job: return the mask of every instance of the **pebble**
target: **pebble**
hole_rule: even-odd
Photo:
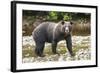
[[[84,48],[86,49],[82,48],[78,48],[80,49],[76,52],[74,58],[73,56],[72,58],[68,52],[64,54],[60,54],[60,56],[56,55],[48,55],[48,54],[44,57],[29,57],[29,54],[26,54],[22,61],[24,62],[22,63],[36,62],[42,62],[55,61],[69,61],[82,60],[87,60],[91,59],[91,53],[90,48]],[[84,40],[85,39],[85,43],[89,43],[88,42],[90,43],[90,40],[86,41],[86,39],[89,39],[91,37],[89,36],[84,37],[82,36],[73,36],[72,39],[73,42],[72,43],[73,45],[77,45],[81,43],[83,39]],[[33,41],[32,36],[25,36],[27,37],[23,37],[23,45],[28,45],[26,44],[35,45]],[[62,45],[66,43],[65,41],[61,41],[61,42],[57,44],[62,44]],[[90,44],[83,44],[85,45],[90,47]],[[48,44],[48,46],[52,46],[51,45],[47,43],[46,47]],[[30,47],[29,48],[30,50]]]

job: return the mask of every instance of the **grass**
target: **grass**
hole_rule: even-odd
[[[23,58],[28,57],[26,58],[31,57],[36,57],[36,55],[34,51],[35,47],[33,48],[32,46],[30,47],[26,45],[27,46],[23,46],[24,49],[22,51],[22,56]],[[53,54],[52,51],[51,47],[45,47],[44,50],[44,54],[51,55]],[[57,50],[60,54],[63,54],[67,52],[66,47],[60,47],[58,51],[58,47]]]
[[[22,47],[23,48],[22,51],[22,58],[28,57],[32,57],[35,56],[34,50],[35,46],[32,46],[28,44]]]
[[[37,57],[34,51],[35,47],[35,46],[28,44],[27,45],[23,45],[22,54],[22,56],[23,58],[28,57]],[[89,49],[90,47],[90,38],[86,38],[82,40],[81,43],[73,44],[73,48],[72,46],[73,49],[73,51],[75,54],[78,50],[83,49]],[[64,53],[68,52],[68,50],[66,46],[64,46],[64,42],[63,44],[59,44],[57,47],[57,49],[58,53],[62,54],[66,54]],[[52,51],[51,45],[47,45],[49,46],[45,46],[44,51],[44,55],[45,53],[48,57],[49,56],[53,54]],[[83,38],[84,38],[84,37],[83,36]],[[74,40],[74,42],[75,42],[75,41]],[[76,42],[77,42],[77,41],[76,40]]]
[[[27,48],[29,47],[24,47],[23,51],[22,49],[22,54],[23,58],[28,57],[36,57],[34,50],[35,49],[31,49],[34,47]],[[81,49],[86,49],[90,47],[88,45],[84,46],[84,44],[80,44],[82,45],[77,45],[73,47],[74,54],[75,53],[80,49],[83,48]],[[67,49],[66,47],[60,47],[56,49],[58,50],[57,51],[61,54],[64,54],[69,51]],[[48,56],[53,54],[52,51],[51,47],[45,47],[44,52],[44,54],[47,54]]]
[[[72,33],[73,35],[77,35],[78,37],[78,35],[85,36],[90,35],[91,29],[88,23],[87,26],[83,24],[76,24],[78,25],[74,25],[73,28]]]

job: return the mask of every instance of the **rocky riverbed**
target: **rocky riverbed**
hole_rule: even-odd
[[[68,61],[83,60],[90,60],[91,58],[91,47],[90,49],[91,45],[90,36],[73,36],[72,39],[73,51],[75,54],[75,56],[73,57],[71,57],[67,49],[66,50],[66,46],[65,42],[66,43],[65,41],[61,41],[58,43],[57,50],[60,54],[60,56],[56,54],[56,55],[53,54],[51,49],[51,45],[52,44],[48,43],[45,44],[44,53],[46,56],[41,58],[42,57],[37,57],[34,52],[35,46],[34,40],[33,40],[32,36],[23,36],[23,41],[22,56],[23,58],[22,59],[23,63],[39,62],[43,62],[54,61]]]

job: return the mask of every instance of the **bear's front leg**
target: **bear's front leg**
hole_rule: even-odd
[[[57,52],[56,48],[57,46],[57,42],[53,41],[52,42],[52,52],[55,54],[61,55]]]
[[[75,55],[72,50],[72,37],[70,33],[66,38],[65,37],[67,47],[69,52],[71,56],[74,56]]]

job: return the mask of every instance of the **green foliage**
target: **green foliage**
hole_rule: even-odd
[[[72,18],[67,14],[65,15],[64,16],[63,20],[68,21],[66,20],[71,20]]]
[[[49,12],[49,14],[47,16],[47,20],[56,21],[57,19],[57,12],[54,12],[53,11]]]
[[[42,17],[49,21],[53,21],[57,22],[55,21],[66,20],[71,20],[72,18],[72,16],[70,16],[74,13],[63,12],[51,11],[45,12],[47,11],[30,11],[24,10],[23,13],[24,18],[26,16],[28,17],[24,19],[26,19],[30,20],[33,19],[34,20],[38,18],[36,17]]]
[[[87,13],[78,13],[72,12],[74,13],[70,12],[64,12],[50,11],[37,11],[27,10],[23,10],[23,25],[27,24],[28,23],[27,27],[22,26],[26,29],[24,29],[22,30],[26,32],[22,35],[31,35],[31,34],[35,27],[33,27],[34,22],[39,23],[37,25],[41,23],[42,22],[49,21],[54,22],[58,22],[62,20],[69,21],[73,21],[77,24],[76,25],[74,24],[72,33],[74,34],[72,35],[86,35],[90,34],[91,30],[90,32],[91,28],[90,30],[90,24],[91,20],[90,22],[91,14]]]

